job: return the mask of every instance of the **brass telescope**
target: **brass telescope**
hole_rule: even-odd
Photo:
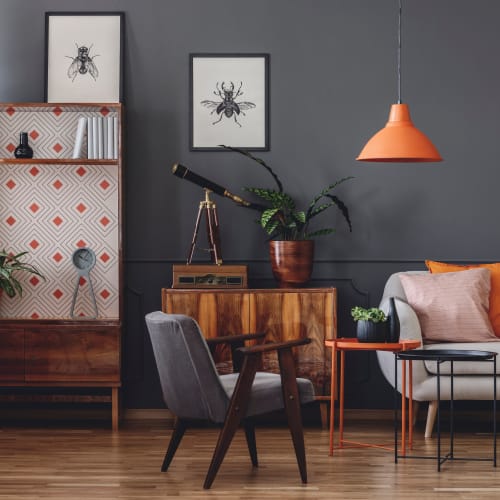
[[[225,188],[197,174],[180,164],[177,163],[172,166],[172,173],[179,178],[185,179],[205,189],[207,189],[219,195],[230,199],[237,204],[244,207],[262,211],[266,209],[267,207],[256,203],[250,202],[230,192]]]

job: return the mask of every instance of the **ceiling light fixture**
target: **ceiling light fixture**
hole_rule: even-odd
[[[401,27],[402,1],[399,0],[398,35],[397,68],[398,96],[398,104],[392,104],[389,115],[389,119],[385,127],[376,133],[366,144],[357,158],[358,161],[375,162],[433,162],[442,161],[442,157],[427,136],[415,127],[411,119],[408,105],[401,102]]]

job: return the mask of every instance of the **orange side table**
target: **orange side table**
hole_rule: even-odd
[[[332,456],[334,447],[334,426],[336,371],[336,362],[337,352],[340,352],[340,382],[339,411],[339,448],[343,448],[344,443],[349,443],[361,446],[376,447],[390,449],[380,445],[363,443],[351,442],[343,439],[344,415],[344,377],[345,351],[375,351],[377,350],[395,352],[399,352],[421,347],[421,341],[417,340],[402,340],[396,343],[361,343],[355,338],[339,338],[325,341],[325,346],[331,347],[332,351],[331,380],[329,455]],[[401,416],[402,436],[402,454],[406,454],[406,361],[402,359],[402,412]],[[413,416],[412,393],[412,361],[408,361],[408,374],[409,380],[408,401],[408,439],[409,447],[412,447],[413,432],[412,425]]]

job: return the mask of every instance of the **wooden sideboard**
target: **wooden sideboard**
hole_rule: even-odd
[[[0,222],[0,239],[8,252],[30,251],[26,262],[34,262],[44,276],[45,281],[22,273],[18,275],[24,291],[23,297],[10,298],[4,292],[0,301],[0,403],[14,401],[52,401],[111,402],[112,428],[118,429],[119,388],[121,384],[121,334],[123,311],[123,273],[122,250],[123,202],[122,186],[124,109],[121,103],[22,103],[0,103],[0,172],[3,192],[0,198],[0,213],[8,213]],[[114,122],[119,143],[115,159],[73,158],[76,129],[81,119],[106,123],[103,118]],[[72,301],[77,276],[72,257],[74,250],[88,246],[96,252],[96,261],[91,273],[98,312],[96,320],[90,297],[90,280],[80,277],[78,295],[73,308]],[[28,159],[13,158],[12,150],[17,141],[16,135],[23,130],[28,132],[35,157]]]
[[[86,387],[111,389],[111,395],[95,398],[100,401],[110,400],[112,408],[112,427],[115,431],[118,427],[119,410],[118,391],[121,385],[120,374],[120,323],[112,320],[14,320],[1,319],[0,324],[0,386],[13,388],[18,387],[32,388],[49,387]],[[87,400],[93,399],[87,395]]]
[[[318,399],[324,399],[330,392],[331,351],[325,347],[324,340],[336,338],[336,288],[246,289],[208,289],[163,289],[162,291],[162,308],[163,312],[185,314],[196,319],[206,338],[235,334],[267,331],[266,342],[274,342],[307,337],[311,338],[311,343],[296,350],[297,375],[309,379],[313,382]],[[229,349],[225,347],[216,353],[216,365],[220,373],[231,372]],[[271,354],[263,359],[263,370],[279,373],[277,357]]]

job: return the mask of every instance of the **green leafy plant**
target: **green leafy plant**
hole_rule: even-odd
[[[374,307],[366,309],[358,306],[356,306],[351,309],[351,315],[356,322],[361,320],[368,321],[375,323],[383,322],[387,321],[387,317],[384,312],[380,309]]]
[[[17,294],[22,297],[22,288],[21,284],[15,276],[20,272],[24,272],[36,275],[44,279],[44,277],[36,267],[21,260],[21,258],[29,252],[24,251],[15,255],[8,253],[4,250],[0,252],[0,289],[4,290],[9,297],[13,297]]]
[[[265,205],[255,205],[260,212],[260,217],[258,221],[272,240],[304,240],[332,233],[336,230],[330,227],[313,230],[309,228],[310,222],[320,214],[332,207],[336,207],[343,216],[352,232],[352,227],[347,206],[332,192],[339,185],[353,177],[349,176],[329,185],[314,197],[305,210],[299,209],[293,197],[284,191],[283,185],[277,174],[261,159],[256,157],[244,150],[227,146],[221,146],[227,149],[241,154],[255,161],[268,171],[276,184],[277,188],[273,189],[252,187],[245,187],[244,190],[253,194],[265,202]]]

